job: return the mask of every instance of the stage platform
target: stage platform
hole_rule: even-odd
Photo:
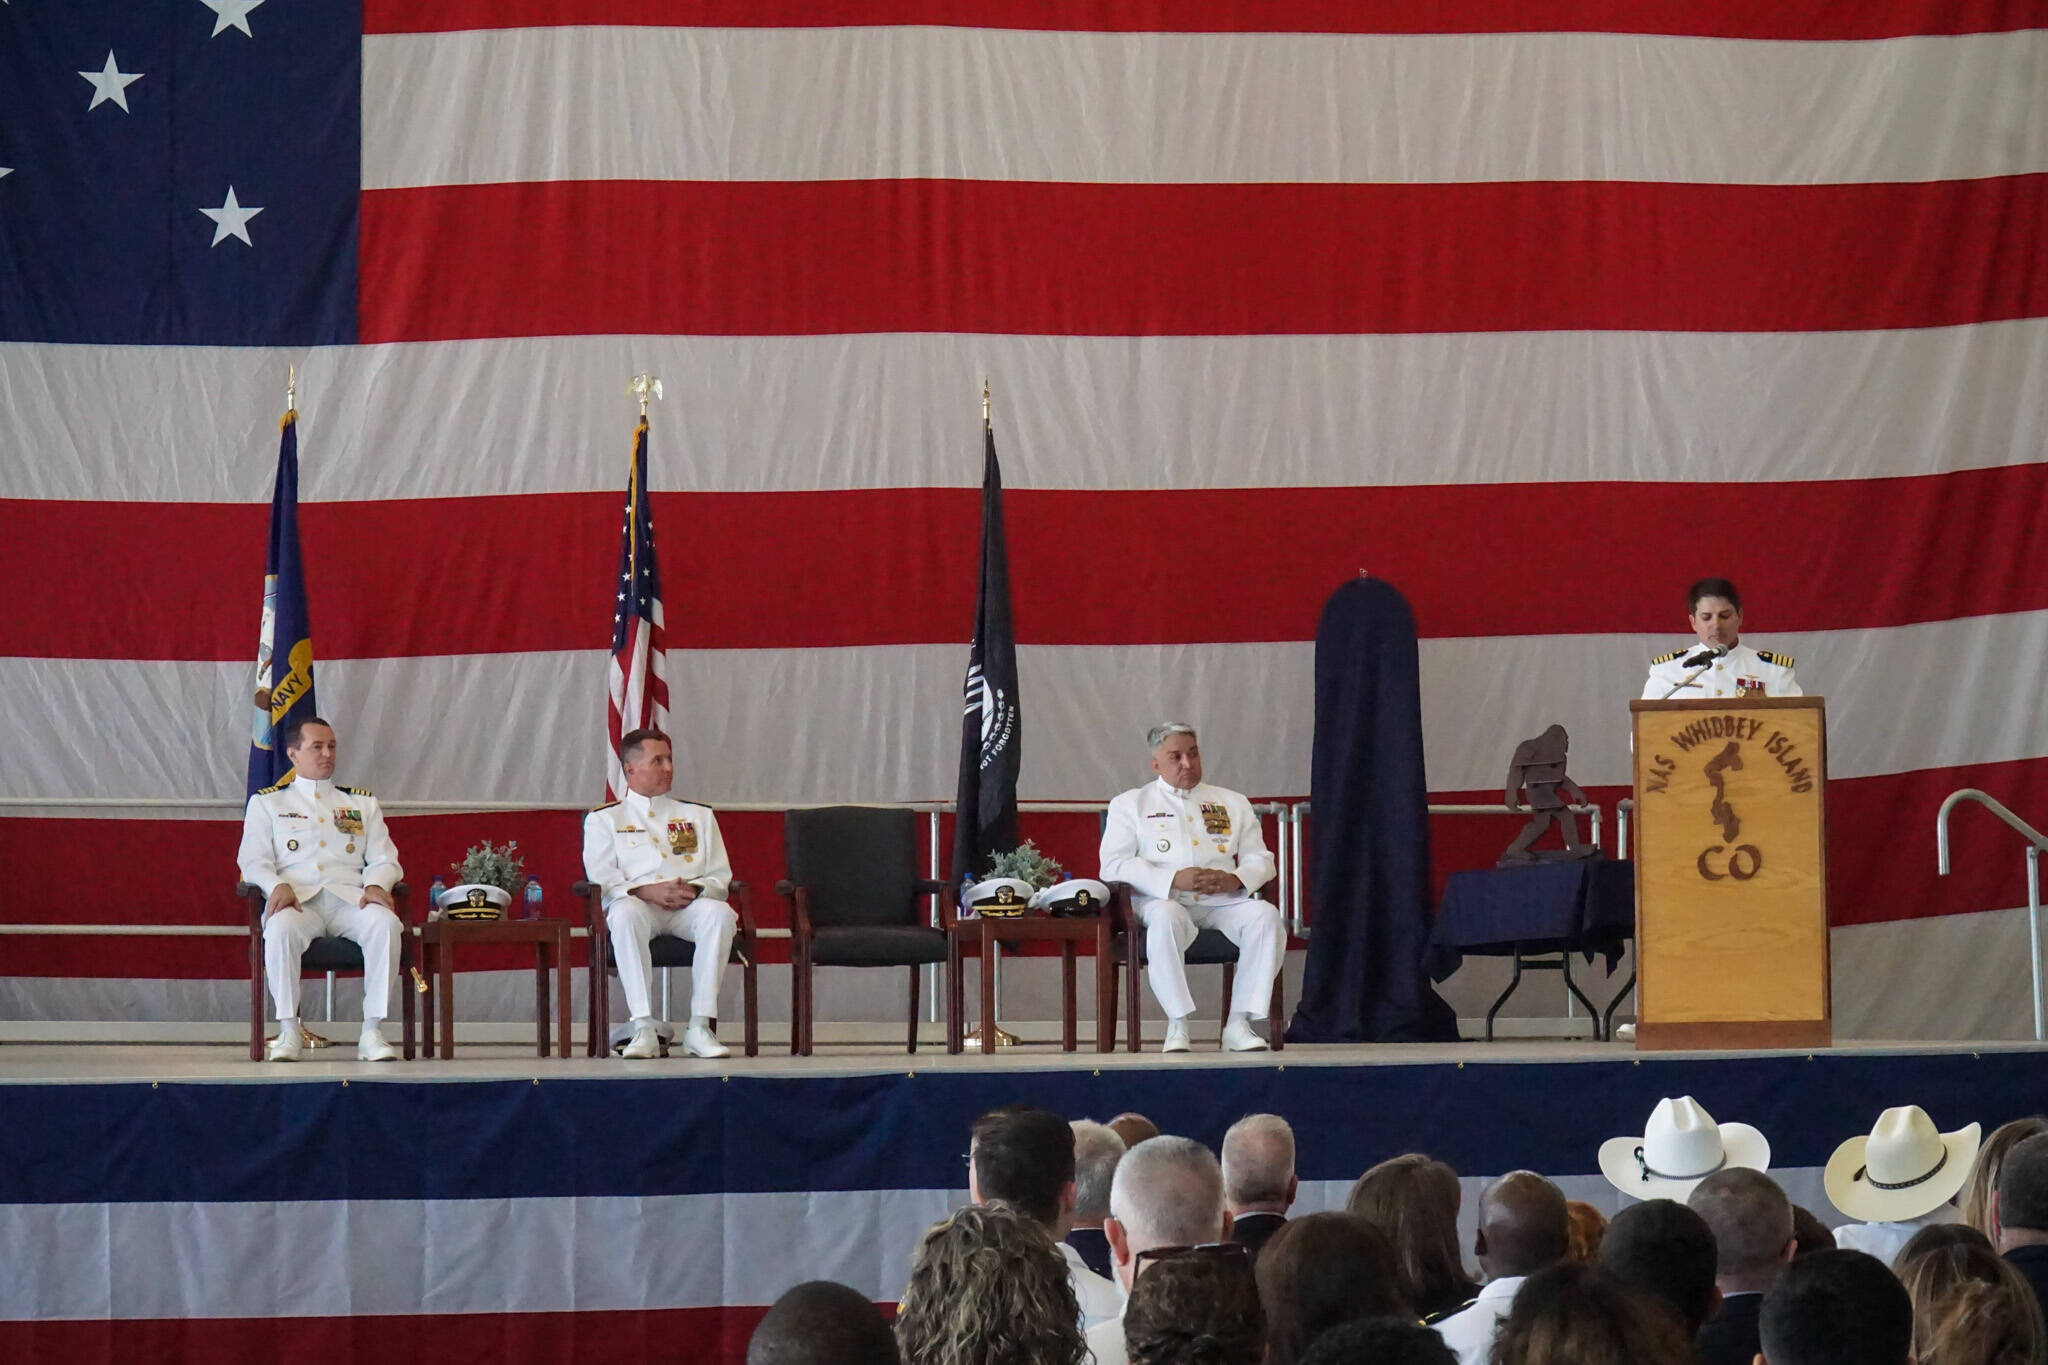
[[[1945,1129],[2048,1110],[2048,1049],[2017,1044],[1858,1043],[1810,1053],[1635,1053],[1625,1044],[1514,1042],[1395,1047],[1291,1047],[1279,1054],[1066,1054],[1038,1045],[986,1056],[848,1045],[719,1061],[540,1060],[526,1047],[469,1044],[453,1062],[370,1065],[342,1060],[261,1066],[228,1045],[0,1046],[0,1238],[15,1268],[0,1280],[0,1360],[81,1362],[292,1359],[303,1361],[737,1361],[761,1309],[794,1282],[829,1277],[893,1302],[921,1231],[965,1200],[967,1125],[983,1110],[1018,1101],[1100,1119],[1130,1109],[1212,1145],[1245,1112],[1279,1112],[1298,1132],[1301,1211],[1338,1207],[1361,1170],[1400,1151],[1430,1151],[1477,1184],[1512,1168],[1534,1168],[1610,1211],[1624,1200],[1595,1173],[1604,1138],[1639,1133],[1657,1098],[1690,1093],[1718,1117],[1761,1127],[1788,1193],[1832,1222],[1818,1173],[1839,1141],[1866,1132],[1883,1107],[1917,1102]]]

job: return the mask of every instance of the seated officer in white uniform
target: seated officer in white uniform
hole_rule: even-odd
[[[738,918],[725,898],[732,874],[713,811],[668,797],[674,771],[671,743],[661,731],[642,729],[623,735],[620,752],[628,792],[622,799],[589,812],[584,823],[583,860],[587,879],[600,886],[615,960],[632,1020],[632,1036],[621,1055],[633,1059],[659,1056],[661,1041],[651,1001],[651,938],[669,933],[697,944],[692,967],[691,1016],[682,1039],[687,1053],[711,1059],[728,1055],[713,1031],[721,984]]]
[[[1795,697],[1804,695],[1794,676],[1794,659],[1784,654],[1754,649],[1740,642],[1742,611],[1739,593],[1732,581],[1709,577],[1695,582],[1688,592],[1689,620],[1699,645],[1653,658],[1641,697],[1646,700],[1751,697]]]
[[[1100,877],[1132,886],[1134,911],[1145,927],[1149,982],[1169,1021],[1163,1052],[1189,1051],[1188,1019],[1195,1009],[1182,956],[1201,928],[1217,929],[1239,947],[1235,985],[1221,1044],[1230,1051],[1263,1050],[1267,1045],[1249,1021],[1267,1016],[1275,977],[1281,968],[1285,942],[1279,910],[1254,894],[1275,876],[1276,866],[1249,801],[1239,793],[1204,784],[1196,732],[1188,723],[1171,722],[1154,727],[1148,737],[1156,781],[1118,796],[1110,805],[1100,848]]]
[[[263,932],[266,974],[279,1023],[278,1036],[265,1053],[268,1061],[290,1062],[300,1059],[304,1039],[299,1020],[300,957],[316,937],[339,936],[359,943],[363,957],[363,1023],[357,1051],[358,1060],[388,1061],[399,1055],[381,1034],[399,961],[403,928],[394,911],[391,892],[403,875],[377,799],[366,790],[333,783],[338,744],[333,730],[323,719],[309,718],[290,727],[285,748],[294,765],[294,776],[249,798],[238,858],[241,878],[266,892]]]

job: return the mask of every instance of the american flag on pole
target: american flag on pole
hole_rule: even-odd
[[[640,728],[667,729],[668,694],[664,616],[647,481],[648,422],[644,413],[636,427],[633,456],[626,493],[615,602],[608,693],[607,797],[614,800],[625,791],[620,745],[622,736]]]

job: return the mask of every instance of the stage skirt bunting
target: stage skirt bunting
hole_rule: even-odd
[[[359,1359],[369,1340],[446,1344],[449,1359],[579,1360],[616,1357],[620,1341],[650,1340],[657,1360],[737,1360],[759,1309],[804,1278],[836,1278],[885,1303],[900,1296],[918,1235],[966,1198],[960,1154],[971,1119],[998,1104],[1028,1100],[1076,1118],[1134,1108],[1212,1146],[1243,1112],[1280,1112],[1296,1127],[1304,1210],[1341,1206],[1352,1179],[1380,1158],[1419,1149],[1452,1163],[1470,1184],[1512,1168],[1536,1168],[1611,1211],[1622,1201],[1594,1172],[1601,1139],[1638,1132],[1659,1097],[1690,1093],[1720,1119],[1755,1123],[1772,1141],[1774,1167],[1795,1198],[1828,1215],[1817,1177],[1830,1152],[1892,1103],[1919,1102],[1945,1127],[1995,1123],[2048,1106],[2038,1052],[1930,1050],[1883,1055],[1564,1063],[1216,1068],[1190,1087],[1183,1067],[1130,1070],[617,1080],[8,1086],[0,1089],[0,1229],[8,1245],[38,1247],[0,1287],[0,1346],[12,1360],[173,1360],[204,1346],[232,1355],[293,1343],[320,1359]]]
[[[1722,572],[1747,592],[1746,640],[1797,656],[1802,683],[1830,701],[1834,921],[1946,915],[2018,904],[2017,875],[1965,842],[1957,878],[1932,876],[1932,804],[1972,781],[2036,814],[2048,750],[2030,681],[2048,671],[2048,593],[2032,547],[2048,498],[2048,127],[2039,117],[2048,17],[2039,0],[1691,6],[1656,15],[1605,0],[1392,4],[789,0],[423,0],[217,16],[116,0],[100,7],[0,6],[1,234],[26,269],[0,273],[0,574],[15,590],[0,623],[0,793],[11,883],[0,917],[224,921],[232,821],[217,811],[172,835],[157,811],[66,810],[69,798],[233,798],[245,737],[262,515],[285,367],[298,365],[303,519],[323,702],[342,733],[344,775],[388,800],[595,802],[629,374],[665,380],[650,486],[664,553],[680,792],[711,803],[943,799],[971,610],[977,396],[987,375],[1005,464],[1022,684],[1033,700],[1019,795],[1100,801],[1147,776],[1134,737],[1168,714],[1200,724],[1214,779],[1267,798],[1306,792],[1311,629],[1328,591],[1361,570],[1390,579],[1415,605],[1423,646],[1426,765],[1439,795],[1485,791],[1520,738],[1566,723],[1578,778],[1610,799],[1627,779],[1626,708],[1651,657],[1683,644],[1684,584]],[[409,870],[427,881],[457,843],[532,828],[552,895],[574,877],[557,815],[401,821]],[[59,896],[92,840],[184,869],[133,904],[84,908]],[[229,947],[132,942],[91,959],[104,974],[234,973]],[[767,886],[780,867],[773,816],[735,818],[740,874]],[[71,52],[107,45],[136,81],[88,111]],[[14,971],[78,971],[80,945],[26,941]],[[1439,858],[1491,857],[1439,822]],[[255,214],[224,236],[223,192]]]

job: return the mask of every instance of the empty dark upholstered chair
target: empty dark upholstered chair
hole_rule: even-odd
[[[259,887],[238,881],[235,894],[246,903],[250,925],[249,950],[252,1003],[250,1027],[250,1060],[263,1061],[265,1021],[267,1006],[264,971],[263,912],[267,897]],[[401,881],[393,890],[394,908],[401,924],[399,973],[393,989],[401,998],[402,1030],[402,1056],[409,1061],[416,1056],[415,1033],[416,1004],[414,980],[413,927],[407,915],[408,887]],[[316,938],[301,957],[301,973],[362,972],[365,963],[358,943],[336,935]]]
[[[814,1040],[813,970],[817,967],[903,967],[908,975],[907,1048],[916,1051],[920,992],[919,967],[948,962],[948,934],[955,915],[954,892],[947,884],[917,876],[917,812],[903,809],[841,806],[788,812],[785,816],[787,879],[776,888],[788,902],[792,937],[792,1054],[810,1055]],[[959,1025],[953,1008],[958,986],[950,964],[945,994],[949,1033]],[[930,927],[927,897],[939,894],[941,927]]]

